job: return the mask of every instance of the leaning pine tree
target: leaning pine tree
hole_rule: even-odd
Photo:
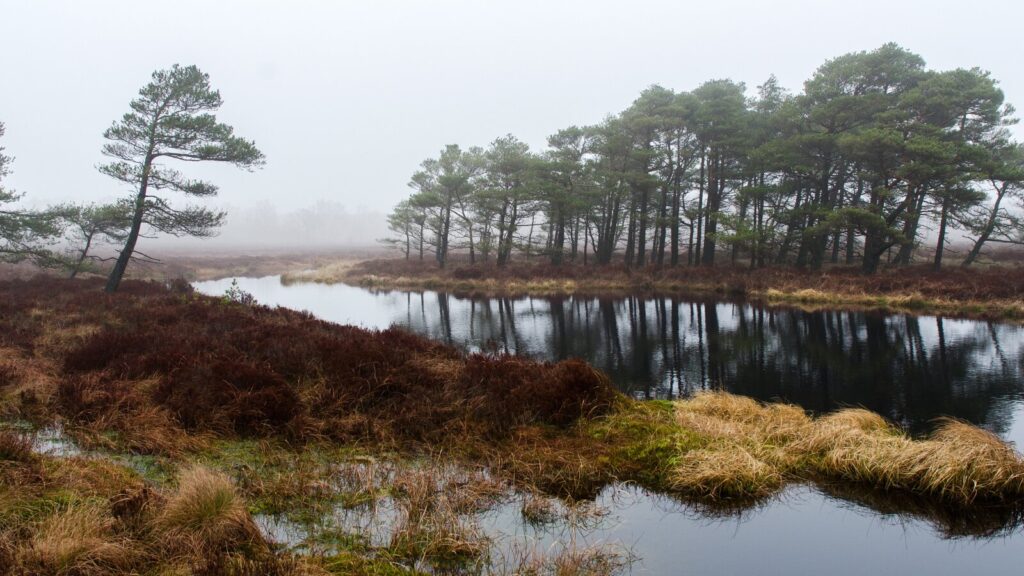
[[[180,192],[188,196],[207,197],[216,195],[217,187],[211,183],[187,178],[177,171],[165,165],[166,161],[195,162],[209,161],[227,163],[246,169],[262,166],[264,158],[253,142],[234,136],[232,127],[219,123],[213,113],[223,104],[219,92],[210,88],[209,77],[194,66],[174,66],[170,69],[154,72],[150,83],[140,90],[139,97],[130,103],[131,111],[107,130],[103,136],[110,141],[103,146],[103,154],[115,160],[100,167],[100,172],[131,185],[134,194],[132,220],[125,242],[107,282],[106,292],[116,291],[129,264],[136,252],[136,246],[144,224],[154,231],[179,236],[210,237],[223,220],[225,213],[198,206],[174,207],[160,194],[164,191]]]

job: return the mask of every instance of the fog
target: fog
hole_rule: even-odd
[[[233,251],[240,248],[269,249],[294,249],[299,248],[324,249],[344,247],[353,248],[381,248],[380,240],[388,235],[385,213],[362,207],[351,209],[337,201],[321,200],[310,206],[292,210],[281,210],[267,200],[239,205],[218,205],[227,215],[226,221],[215,238],[184,237],[180,238],[162,237],[160,243],[162,248],[183,251],[210,250],[224,250]]]
[[[383,214],[408,193],[407,181],[419,163],[446,144],[483,145],[508,132],[541,149],[546,136],[565,126],[591,124],[628,106],[643,88],[654,83],[685,91],[711,78],[733,78],[753,88],[774,72],[784,86],[796,91],[825,59],[894,41],[923,56],[932,69],[981,66],[998,78],[1010,102],[1020,102],[1024,89],[1017,35],[1024,8],[1019,2],[982,0],[970,4],[930,1],[673,2],[543,1],[320,2],[190,1],[173,2],[1,0],[0,41],[4,80],[0,95],[0,120],[8,126],[2,145],[16,158],[8,183],[36,206],[61,201],[103,201],[124,195],[125,189],[97,172],[104,129],[121,116],[152,71],[176,63],[199,65],[226,101],[219,116],[241,135],[254,140],[267,157],[266,168],[250,173],[217,166],[187,166],[188,174],[212,179],[222,190],[212,206],[230,208],[229,224],[217,242],[235,241],[252,232],[252,241],[269,242],[274,233],[248,224],[265,217],[279,223],[315,212],[348,214],[353,224],[298,233],[360,239],[367,244],[384,232]],[[349,233],[356,225],[366,225],[366,232]]]

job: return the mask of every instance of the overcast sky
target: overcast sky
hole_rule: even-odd
[[[357,210],[385,211],[408,194],[407,181],[419,163],[446,144],[483,145],[508,132],[540,149],[547,135],[569,125],[593,124],[627,106],[645,86],[655,84],[686,91],[711,78],[730,78],[754,87],[773,73],[794,92],[825,59],[894,41],[923,56],[932,69],[981,66],[999,79],[1009,102],[1024,103],[1024,77],[1020,39],[1024,2],[983,0],[937,1],[619,1],[311,1],[96,1],[0,0],[0,120],[8,126],[1,144],[16,158],[9,184],[38,202],[110,200],[125,190],[97,172],[104,129],[121,116],[153,70],[177,63],[199,65],[226,102],[218,115],[243,136],[254,139],[269,161],[257,172],[189,167],[189,174],[206,175],[222,187],[219,203],[234,206],[275,206],[289,212],[326,200]]]

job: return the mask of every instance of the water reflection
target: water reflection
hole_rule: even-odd
[[[666,298],[459,298],[446,293],[402,293],[398,299],[388,298],[394,307],[393,323],[452,344],[528,355],[542,359],[584,358],[610,375],[622,390],[638,398],[672,398],[714,387],[762,399],[783,399],[819,412],[853,404],[877,411],[918,433],[929,430],[937,416],[952,416],[980,424],[1005,435],[1012,421],[1014,403],[1024,393],[1024,332],[1016,325],[868,312],[773,309],[742,303],[700,302]]]
[[[865,312],[771,309],[752,304],[660,298],[469,298],[434,292],[369,291],[344,285],[280,284],[278,277],[239,280],[240,286],[267,304],[308,310],[327,320],[383,329],[394,324],[457,346],[522,354],[549,361],[579,356],[608,373],[622,390],[638,398],[673,398],[710,388],[721,388],[765,400],[783,399],[820,412],[842,406],[863,406],[881,413],[918,434],[932,429],[936,416],[953,416],[978,424],[1022,445],[1024,436],[1024,328],[1011,324]],[[197,283],[198,290],[223,295],[231,280]]]
[[[581,357],[607,372],[623,390],[639,398],[670,398],[718,387],[763,399],[784,399],[820,412],[844,405],[861,405],[883,413],[918,433],[928,430],[936,416],[950,415],[972,421],[1024,445],[1024,329],[1017,325],[859,312],[774,309],[749,304],[658,298],[463,298],[439,293],[375,292],[342,285],[282,284],[274,277],[238,281],[262,303],[308,310],[326,320],[382,329],[394,324],[457,346],[531,355],[542,360]],[[1007,574],[1019,572],[1024,511],[1019,507],[947,509],[901,494],[882,494],[849,486],[816,485],[792,488],[759,506],[728,514],[628,487],[612,486],[597,497],[596,504],[610,512],[600,526],[569,534],[523,523],[520,504],[514,501],[485,513],[480,521],[488,537],[547,550],[567,540],[579,545],[621,544],[641,558],[633,573],[668,574]],[[221,295],[231,280],[196,284],[199,291]]]

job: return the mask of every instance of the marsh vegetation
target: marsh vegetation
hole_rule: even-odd
[[[224,573],[395,573],[426,572],[600,574],[629,567],[631,550],[567,539],[546,550],[499,543],[481,515],[514,503],[524,524],[578,527],[592,521],[587,503],[618,486],[640,486],[712,515],[734,514],[777,497],[789,486],[811,486],[876,508],[915,514],[949,535],[1014,531],[1024,490],[1024,462],[1014,449],[992,434],[962,422],[948,421],[928,438],[915,438],[876,414],[855,408],[817,417],[800,408],[711,391],[686,400],[639,402],[618,393],[607,377],[581,361],[543,362],[497,353],[470,353],[396,329],[374,331],[324,322],[313,315],[195,294],[188,287],[126,282],[119,296],[103,295],[97,281],[40,281],[3,283],[3,346],[2,523],[6,564],[16,573],[51,569],[59,573],[161,572]],[[75,443],[77,453],[41,454],[33,447],[30,431],[56,427]]]

